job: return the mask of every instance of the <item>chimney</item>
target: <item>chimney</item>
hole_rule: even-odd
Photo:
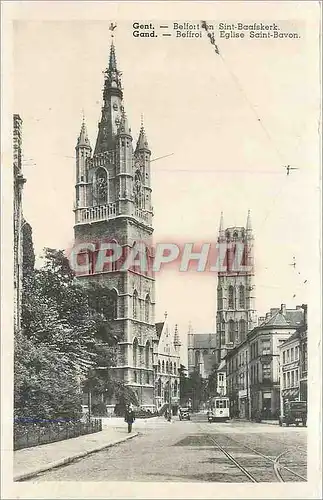
[[[286,315],[286,304],[281,304],[281,313],[282,315]]]
[[[301,306],[304,311],[304,324],[307,329],[307,315],[308,311],[307,308],[307,304],[302,304],[302,306]]]
[[[269,320],[271,316],[271,313],[269,312],[267,312],[265,318],[265,320]]]
[[[304,308],[300,305],[296,305],[296,310],[300,310]]]
[[[259,326],[265,321],[265,317],[263,316],[262,316],[258,318],[258,326]]]

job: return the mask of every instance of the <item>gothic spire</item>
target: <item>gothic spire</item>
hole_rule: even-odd
[[[112,94],[122,98],[121,72],[117,70],[117,65],[115,51],[115,47],[112,39],[110,50],[109,63],[108,67],[105,71],[104,101],[106,102]]]
[[[179,337],[178,330],[178,326],[176,323],[175,327],[174,336],[174,345],[176,346],[180,346],[181,344]]]
[[[90,148],[90,142],[88,137],[87,128],[86,126],[84,114],[83,115],[81,129],[80,134],[78,138],[77,145],[77,147],[86,147]]]
[[[115,52],[115,47],[112,39],[110,50],[109,67],[108,66],[109,71],[117,71],[117,66]]]
[[[143,115],[141,115],[141,126],[139,135],[136,148],[136,151],[143,150],[151,151],[149,149],[149,148],[145,130],[144,128],[143,119]]]
[[[246,229],[248,231],[252,231],[251,217],[250,210],[248,210],[248,214],[247,218]]]
[[[104,81],[103,99],[103,103],[101,119],[99,123],[99,129],[94,154],[99,154],[111,150],[115,147],[115,140],[119,130],[119,126],[121,125],[123,112],[123,96],[121,80],[121,72],[117,70],[117,66],[114,43],[112,39],[110,50],[109,64],[104,73],[105,83]]]
[[[118,130],[119,135],[120,134],[127,135],[131,136],[131,129],[129,126],[127,117],[125,112],[123,109],[122,113],[120,123]]]
[[[222,239],[224,238],[224,223],[223,212],[221,211],[220,219],[219,230],[219,238]]]

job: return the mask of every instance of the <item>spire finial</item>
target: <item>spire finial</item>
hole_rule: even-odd
[[[220,223],[219,230],[222,231],[224,230],[224,224],[223,211],[221,211],[220,219]]]
[[[168,314],[166,310],[164,314],[165,321],[166,321]]]
[[[144,127],[144,121],[143,114],[141,114],[141,122],[140,131],[137,143],[136,150],[145,150],[150,151],[149,148],[147,139]]]
[[[250,231],[252,230],[251,217],[251,212],[252,211],[248,210],[248,214],[247,219],[246,228],[247,232],[248,230]]]
[[[111,21],[109,28],[110,32],[111,30],[111,35],[112,43],[113,45],[114,32],[115,28],[116,30],[117,24],[112,22]]]
[[[178,330],[178,326],[176,323],[174,333],[174,345],[176,346],[180,346],[181,344],[179,337]]]
[[[86,124],[85,119],[84,109],[82,107],[82,121],[80,134],[78,138],[78,141],[77,146],[85,146],[90,147],[90,142],[88,136]]]

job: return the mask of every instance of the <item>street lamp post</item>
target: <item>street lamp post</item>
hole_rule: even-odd
[[[171,397],[171,375],[169,375],[169,406],[168,417],[168,421],[171,421],[172,414]]]

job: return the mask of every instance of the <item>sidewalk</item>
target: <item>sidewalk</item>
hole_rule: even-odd
[[[18,481],[30,478],[41,472],[72,462],[72,461],[85,456],[89,454],[117,444],[137,436],[137,432],[128,433],[124,423],[122,428],[107,428],[99,432],[52,443],[14,451],[14,481]]]

